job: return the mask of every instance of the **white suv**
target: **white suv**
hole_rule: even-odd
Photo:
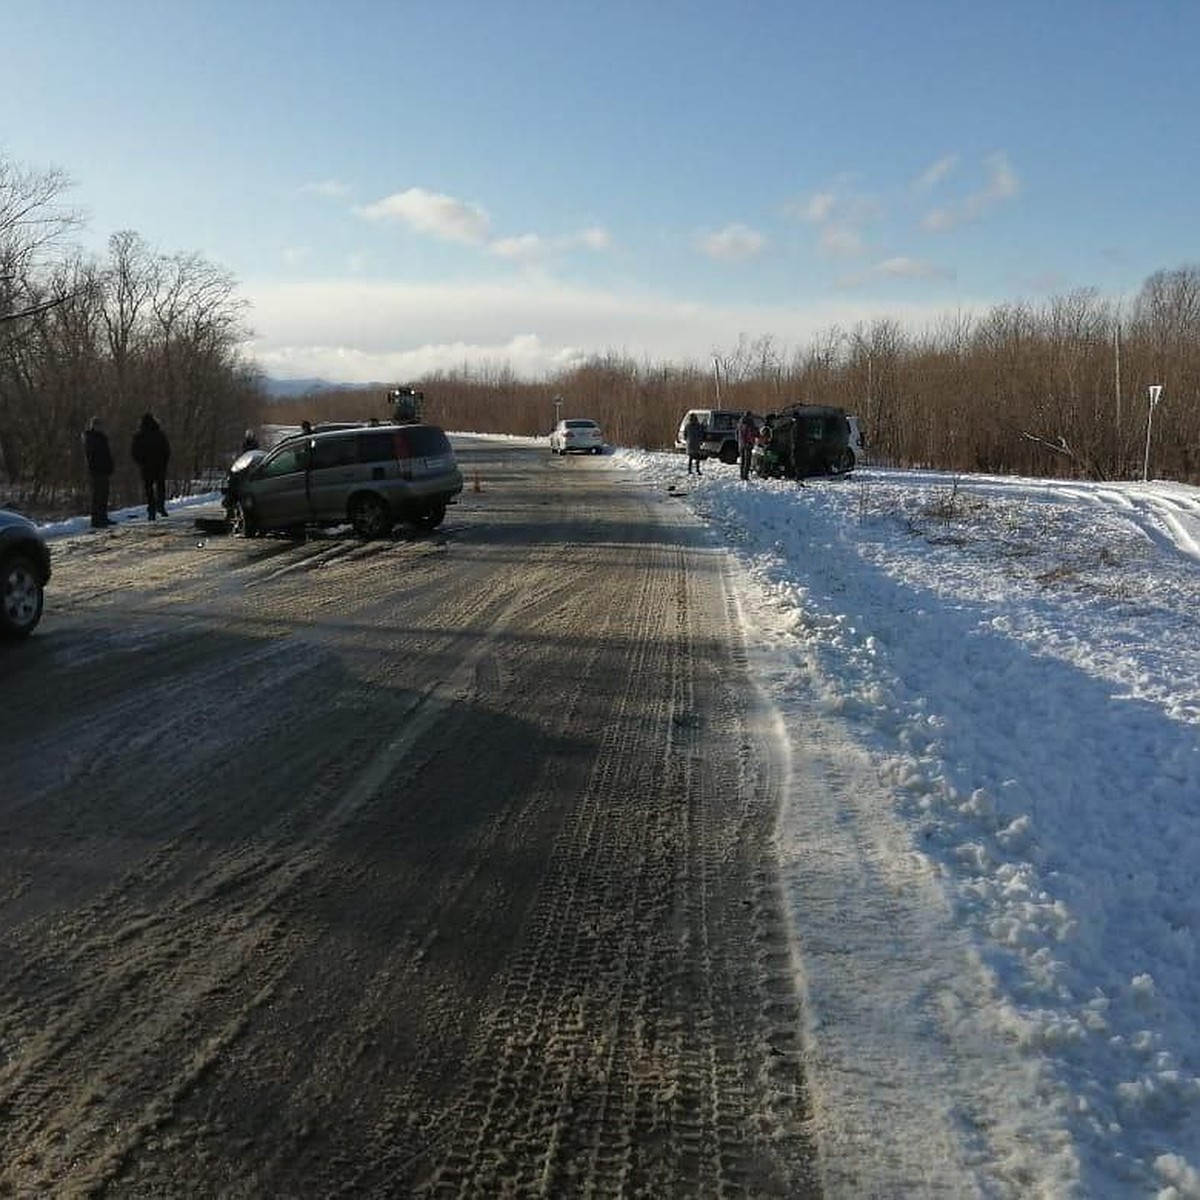
[[[695,409],[685,413],[680,423],[676,439],[676,449],[686,450],[686,427],[694,413],[706,432],[702,448],[702,458],[718,458],[722,463],[731,464],[739,462],[739,452],[737,442],[737,428],[745,410]]]

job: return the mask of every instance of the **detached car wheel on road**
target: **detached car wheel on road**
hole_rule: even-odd
[[[44,589],[51,576],[50,553],[44,537],[33,522],[14,512],[0,509],[0,637],[21,638],[28,636],[41,620],[44,604]]]

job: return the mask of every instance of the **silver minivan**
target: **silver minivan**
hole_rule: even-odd
[[[448,438],[436,425],[408,424],[356,426],[288,438],[265,454],[252,454],[234,463],[227,491],[234,532],[245,537],[272,530],[350,524],[361,537],[385,537],[397,522],[406,522],[423,529],[433,529],[443,521],[447,507],[463,489],[463,478]]]

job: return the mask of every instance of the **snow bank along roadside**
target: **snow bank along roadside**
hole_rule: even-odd
[[[811,1080],[837,1190],[955,1191],[960,1185],[921,1161],[940,1154],[990,1194],[1199,1195],[1200,1095],[1195,935],[1200,919],[1191,879],[1200,846],[1196,605],[1200,597],[1187,531],[1200,516],[1196,489],[1169,492],[1130,521],[1140,489],[1059,489],[1035,481],[969,480],[955,502],[976,504],[972,487],[987,494],[964,532],[951,522],[920,526],[916,513],[948,498],[958,482],[914,473],[871,473],[870,481],[742,485],[733,473],[712,471],[690,489],[673,455],[617,454],[656,485],[670,485],[733,549],[745,567],[749,637],[762,650],[757,664],[791,737],[795,785],[779,840],[791,877],[803,985],[809,998]],[[1183,536],[1158,536],[1163,514],[1183,508],[1172,520]]]

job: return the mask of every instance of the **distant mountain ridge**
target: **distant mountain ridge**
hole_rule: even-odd
[[[307,396],[326,391],[364,390],[386,388],[394,385],[375,382],[363,384],[351,383],[337,383],[318,378],[280,379],[265,376],[263,383],[264,390],[269,400],[288,400]]]

